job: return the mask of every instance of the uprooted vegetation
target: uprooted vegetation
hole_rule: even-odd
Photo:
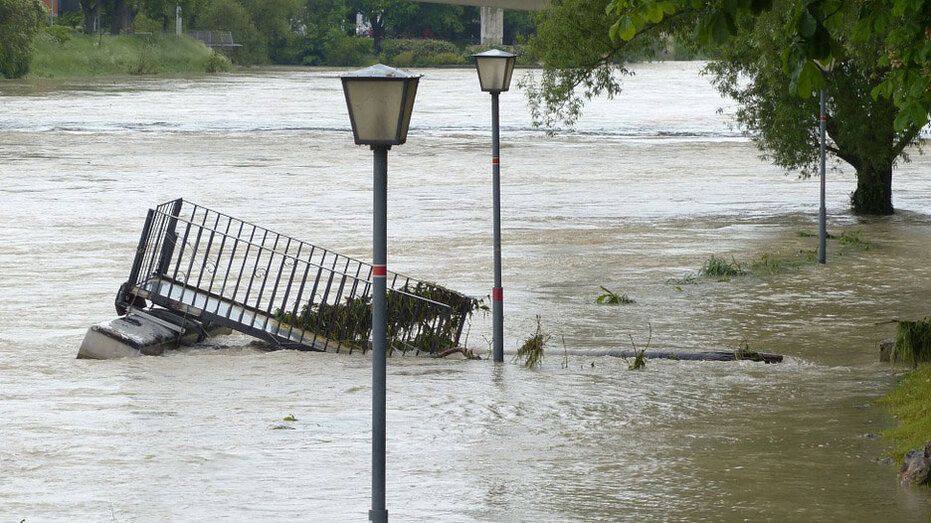
[[[543,330],[541,317],[537,314],[536,319],[536,328],[534,333],[527,337],[518,349],[513,361],[523,361],[523,365],[528,368],[535,368],[541,366],[544,355],[545,348],[551,339],[551,336]]]
[[[628,334],[634,352],[633,361],[629,361],[625,356],[624,360],[628,365],[628,370],[643,370],[646,366],[646,352],[650,347],[652,339],[652,324],[648,322],[648,328],[649,330],[647,342],[643,348],[638,348],[636,343],[634,340],[632,335]]]
[[[612,291],[603,286],[599,286],[603,293],[596,298],[596,303],[610,305],[623,305],[636,303],[634,299],[630,298],[626,293],[622,294],[619,294]]]
[[[415,285],[407,285],[399,289],[389,291],[386,296],[388,353],[413,351],[440,354],[455,352],[457,340],[463,326],[460,318],[466,320],[476,311],[483,307],[482,301],[458,293],[434,284],[420,282]],[[371,331],[372,307],[369,295],[346,299],[339,303],[304,304],[298,315],[278,309],[274,316],[282,325],[290,325],[325,337],[335,342],[365,351],[370,348],[369,336]],[[447,304],[450,311],[462,311],[467,313],[463,316],[447,313],[445,308],[432,306],[430,302]]]

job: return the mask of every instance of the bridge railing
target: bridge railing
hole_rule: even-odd
[[[125,306],[142,299],[267,340],[284,348],[341,351],[366,350],[370,347],[372,265],[178,198],[149,211],[129,279],[116,302]],[[388,278],[388,333],[390,350],[433,353],[457,346],[465,323],[478,304],[477,300],[440,286],[389,271]]]

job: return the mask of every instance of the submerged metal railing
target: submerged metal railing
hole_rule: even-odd
[[[119,313],[143,300],[207,322],[231,328],[265,340],[281,348],[322,351],[368,350],[371,327],[371,289],[372,265],[177,198],[148,211],[128,282],[122,286],[116,300]],[[388,272],[388,322],[389,350],[435,353],[458,346],[465,322],[478,305],[479,301],[440,286]]]

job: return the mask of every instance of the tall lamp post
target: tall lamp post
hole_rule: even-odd
[[[503,362],[503,292],[501,272],[500,183],[499,139],[499,93],[508,91],[517,55],[499,50],[490,50],[474,55],[477,70],[482,91],[491,93],[492,101],[492,163],[493,185],[494,259],[494,285],[492,293],[493,309],[493,358],[495,362]]]
[[[420,76],[378,64],[373,66],[341,76],[342,84],[356,145],[370,145],[374,155],[373,245],[373,261],[372,344],[373,348],[372,465],[372,502],[368,520],[378,523],[388,522],[388,512],[385,505],[386,467],[386,319],[387,193],[387,153],[391,146],[405,144]]]
[[[822,87],[819,93],[819,104],[820,108],[819,121],[820,172],[820,196],[819,219],[819,239],[818,262],[821,264],[826,264],[826,240],[827,236],[826,227],[826,124],[827,120],[826,103],[826,89]],[[821,69],[822,73],[829,73],[833,70],[834,62],[832,58],[829,62],[816,61],[817,66]]]

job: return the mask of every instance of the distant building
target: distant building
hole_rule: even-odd
[[[48,8],[50,12],[50,16],[54,18],[66,14],[81,11],[80,0],[43,0],[43,2]]]

